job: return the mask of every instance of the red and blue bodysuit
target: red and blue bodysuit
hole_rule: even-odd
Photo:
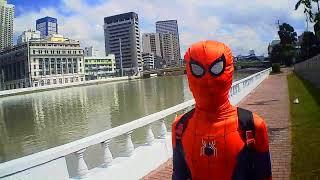
[[[232,83],[232,79],[234,68],[231,50],[223,43],[212,41],[203,41],[195,44],[190,47],[185,55],[187,75],[190,89],[196,101],[195,108],[191,111],[183,115],[176,118],[172,127],[173,159],[173,173],[172,178],[175,180],[182,180],[186,179],[201,180],[211,179],[220,180],[246,180],[255,179],[260,180],[267,179],[271,179],[271,167],[267,129],[264,120],[254,113],[251,113],[252,127],[246,130],[240,127],[245,127],[249,123],[241,126],[241,122],[239,119],[239,108],[235,107],[231,105],[228,97]]]

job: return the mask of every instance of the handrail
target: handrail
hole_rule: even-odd
[[[6,162],[0,164],[0,178],[7,175],[12,174],[12,172],[16,172],[21,171],[46,162],[59,158],[88,147],[122,135],[161,119],[176,112],[180,111],[194,104],[194,100],[190,100],[185,102],[164,110],[141,118],[108,130],[99,133],[59,146],[30,155],[17,159]]]
[[[79,163],[83,163],[86,168],[85,162],[83,160],[83,153],[87,147],[101,143],[108,143],[110,139],[126,134],[128,143],[127,146],[130,150],[128,153],[134,149],[131,140],[131,134],[133,130],[146,126],[149,126],[147,137],[151,142],[154,137],[151,129],[149,125],[157,121],[162,120],[162,130],[167,131],[163,119],[168,116],[194,105],[195,101],[193,99],[153,114],[149,115],[119,126],[75,141],[56,147],[33,154],[20,158],[6,162],[0,164],[0,178],[4,177],[9,176],[18,172],[23,171],[48,162],[65,156],[74,153],[81,154],[80,158]],[[231,99],[234,98],[235,93],[231,93],[235,87],[237,89],[236,93],[240,93],[239,96],[244,96],[240,94],[242,88],[247,87],[239,85],[248,81],[252,82],[256,76],[258,79],[262,75],[268,75],[271,69],[269,68],[238,81],[233,83],[231,90],[230,88]],[[256,84],[250,83],[254,85],[246,90],[251,90],[257,86],[257,82]],[[105,147],[106,152],[110,152],[107,145]],[[256,80],[261,82],[264,79],[262,78]]]

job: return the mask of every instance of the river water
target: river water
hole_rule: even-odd
[[[176,105],[192,98],[192,96],[189,90],[186,76],[168,76],[166,77],[158,77],[147,79],[117,82],[112,83],[56,90],[3,98],[0,99],[0,163],[54,147],[118,126],[144,116]],[[132,136],[135,146],[142,145],[145,141],[145,130],[142,128],[133,132]],[[118,155],[123,144],[123,138],[120,137],[113,140],[111,144],[111,150],[114,156]],[[240,79],[255,72],[247,72],[235,73],[234,79]],[[99,156],[94,156],[98,158],[89,159],[89,167],[99,162]],[[168,128],[173,117],[169,117]],[[156,123],[153,128],[158,128]]]

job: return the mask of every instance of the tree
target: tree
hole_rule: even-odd
[[[272,64],[277,63],[281,64],[279,63],[281,63],[282,55],[282,49],[280,44],[276,44],[278,45],[274,45],[272,48],[272,50],[270,56],[270,60]]]
[[[308,30],[309,21],[312,22],[313,22],[313,14],[311,10],[312,9],[311,0],[300,0],[296,3],[295,8],[296,11],[300,6],[301,5],[305,6],[304,7],[304,12],[306,16],[306,21],[307,25],[306,29]]]
[[[279,29],[278,34],[281,41],[280,43],[284,46],[289,45],[293,45],[297,40],[297,34],[292,26],[286,23],[283,23],[283,24],[279,26]]]
[[[271,57],[272,63],[278,63],[284,65],[288,65],[286,66],[292,65],[294,57],[295,57],[295,49],[297,38],[297,34],[292,26],[286,23],[280,24],[278,33],[280,40],[280,44],[276,45],[271,53]]]
[[[313,32],[312,32],[307,31],[302,34],[301,51],[301,60],[305,60],[310,58],[316,55],[320,52],[319,46],[319,42]]]
[[[314,19],[315,24],[314,25],[314,31],[317,38],[320,39],[320,12],[319,12],[315,14]]]

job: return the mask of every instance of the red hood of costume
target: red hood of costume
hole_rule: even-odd
[[[232,79],[234,70],[232,53],[229,47],[222,43],[214,41],[202,41],[192,45],[187,51],[184,57],[186,64],[187,75],[190,89],[195,99],[196,103],[196,109],[210,113],[215,114],[231,107],[229,100],[229,91],[231,87],[232,83]],[[218,64],[219,66],[215,65]]]

